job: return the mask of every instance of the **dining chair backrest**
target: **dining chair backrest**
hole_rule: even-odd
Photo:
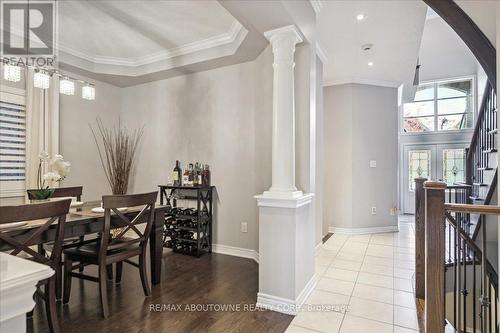
[[[81,201],[81,197],[83,192],[83,186],[75,186],[73,187],[67,187],[55,188],[53,194],[52,192],[51,198],[72,197],[76,197],[77,201]],[[27,190],[28,198],[30,200],[38,199],[33,196],[33,191],[35,190]]]
[[[102,197],[102,206],[105,211],[105,220],[99,253],[100,257],[104,256],[109,250],[114,250],[127,247],[139,242],[141,247],[145,246],[151,231],[154,218],[154,210],[157,197],[157,192],[150,192],[150,193],[123,195],[110,195]],[[121,221],[123,228],[115,236],[110,236],[111,222],[111,215],[112,211]],[[140,212],[131,220],[120,211],[119,208],[126,207],[134,207],[136,206],[144,206]],[[137,227],[137,224],[143,222],[146,218],[146,226],[143,232]],[[130,239],[126,237],[126,232],[133,231],[137,237]]]
[[[0,224],[29,221],[33,223],[33,227],[27,228],[25,233],[22,238],[18,237],[15,238],[9,235],[10,232],[20,232],[25,229],[6,229],[0,232],[0,241],[9,245],[13,249],[9,254],[17,256],[19,253],[24,252],[35,261],[44,264],[55,267],[59,261],[61,254],[61,249],[64,236],[64,223],[70,207],[71,199],[34,204],[12,206],[2,206],[0,210]],[[53,224],[57,224],[55,228],[54,246],[49,259],[33,250],[30,246],[40,244],[43,235]]]

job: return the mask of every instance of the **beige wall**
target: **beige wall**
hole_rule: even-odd
[[[352,134],[353,130],[352,117],[352,84],[324,87],[324,185],[324,218],[327,225],[345,228],[352,228],[352,200],[353,196],[352,179],[353,174],[352,171],[353,155],[352,148]]]
[[[397,225],[397,215],[390,215],[390,209],[397,206],[398,137],[397,89],[357,84],[324,87],[325,142],[324,197],[324,218],[329,225],[336,228],[346,228],[350,229],[392,227]],[[369,164],[370,160],[376,160],[377,168],[370,168]],[[377,215],[371,215],[371,207],[377,207]]]
[[[270,177],[272,104],[272,53],[267,49],[256,61],[154,82],[123,89],[121,115],[128,126],[145,126],[145,132],[139,154],[136,176],[131,187],[133,192],[155,190],[158,184],[165,184],[176,160],[184,162],[199,161],[210,165],[212,172],[212,184],[217,187],[216,223],[214,227],[214,243],[258,250],[258,215],[256,202],[253,196],[264,191],[270,185]],[[248,222],[248,234],[240,231],[242,222]]]
[[[118,121],[121,104],[121,88],[111,85],[71,74],[71,76],[96,83],[96,99],[92,101],[81,99],[81,88],[78,84],[74,97],[60,94],[60,152],[71,164],[71,172],[61,186],[83,185],[83,200],[87,201],[94,200],[100,201],[102,195],[111,193],[110,187],[105,176],[99,157],[97,147],[91,132],[89,124],[95,128],[97,116],[101,118],[104,124],[115,125]]]

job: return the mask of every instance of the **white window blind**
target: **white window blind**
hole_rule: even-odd
[[[25,181],[25,153],[26,131],[26,120],[25,95],[11,93],[2,91],[0,94],[0,196],[5,197],[20,196],[24,195]]]

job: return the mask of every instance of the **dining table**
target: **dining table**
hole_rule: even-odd
[[[97,234],[103,232],[104,216],[104,212],[96,212],[91,209],[101,206],[101,201],[91,201],[85,202],[76,209],[72,207],[66,217],[64,228],[64,239],[72,239],[87,235]],[[164,226],[166,205],[155,206],[153,226],[149,238],[151,283],[154,285],[159,284],[161,280],[161,276],[163,245],[162,241]],[[10,228],[4,225],[0,232],[6,233],[13,238],[22,241],[31,230],[45,223],[48,219],[41,219],[42,220],[24,221],[27,223],[18,223]],[[56,234],[56,225],[54,224],[44,231],[40,238],[35,243],[26,245],[34,246],[54,241]],[[139,207],[128,207],[122,213],[131,220],[141,212],[143,206]],[[126,223],[113,213],[111,215],[111,228],[113,229],[126,227]],[[0,240],[0,251],[7,251],[12,249],[12,245]],[[138,225],[147,222],[147,214],[144,214],[137,222]]]

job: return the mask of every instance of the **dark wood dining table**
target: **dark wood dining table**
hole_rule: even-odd
[[[100,207],[100,202],[87,202],[77,209],[71,208],[67,215],[64,230],[65,239],[73,238],[86,235],[95,234],[103,231],[104,213],[95,213],[90,210],[95,207]],[[161,273],[163,244],[162,239],[166,206],[159,205],[155,207],[153,227],[151,232],[149,241],[150,251],[150,263],[151,281],[153,285],[159,284],[161,280]],[[0,230],[1,232],[5,232],[15,239],[22,240],[31,229],[45,222],[46,220],[39,220],[29,221],[24,225],[15,227],[8,229]],[[38,245],[55,240],[55,224],[43,233],[40,241],[30,245]],[[141,211],[142,207],[130,207],[122,214],[132,219]],[[122,220],[112,214],[111,219],[111,228],[118,228],[126,226]],[[0,251],[9,251],[12,247],[10,245],[0,240]],[[137,223],[145,223],[147,216],[145,216]]]

